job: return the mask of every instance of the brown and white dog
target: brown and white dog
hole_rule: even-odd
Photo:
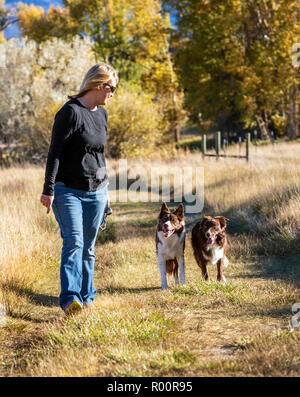
[[[223,273],[223,267],[227,267],[229,262],[226,256],[226,253],[228,249],[228,245],[226,233],[226,218],[223,216],[217,216],[213,218],[209,216],[204,216],[203,220],[195,225],[192,230],[192,236],[191,240],[195,258],[198,265],[202,271],[202,276],[204,280],[208,280],[209,276],[207,266],[210,264],[217,265],[217,280],[226,283],[226,279]]]
[[[158,266],[161,278],[161,286],[162,290],[168,289],[167,275],[174,275],[175,284],[179,284],[178,273],[178,267],[180,271],[180,284],[185,284],[185,270],[184,259],[185,237],[184,208],[182,203],[174,212],[170,211],[165,202],[162,205],[158,219],[158,223],[156,233],[156,248],[158,259]]]

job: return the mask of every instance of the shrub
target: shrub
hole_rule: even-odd
[[[95,61],[93,56],[91,42],[87,39],[78,38],[68,43],[60,39],[54,39],[40,44],[24,39],[20,40],[12,39],[0,45],[1,54],[5,61],[5,67],[0,67],[0,100],[1,104],[0,115],[0,141],[5,144],[18,143],[42,152],[48,149],[54,115],[67,98],[67,95],[78,88],[85,73]]]
[[[152,101],[151,96],[145,93],[138,87],[129,83],[123,83],[119,88],[117,93],[108,108],[109,118],[109,133],[107,149],[108,155],[114,157],[127,157],[148,156],[154,149],[155,145],[162,141],[163,129],[161,126],[162,115],[159,109],[159,105]]]

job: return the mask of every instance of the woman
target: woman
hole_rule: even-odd
[[[69,96],[69,101],[65,103],[55,116],[50,147],[47,160],[44,188],[40,201],[47,209],[47,215],[52,207],[53,211],[60,228],[63,243],[60,272],[61,286],[61,292],[59,297],[60,305],[67,315],[81,310],[83,306],[92,305],[97,291],[93,286],[94,264],[95,260],[94,247],[99,227],[103,219],[105,210],[108,203],[108,179],[106,174],[104,150],[107,134],[107,112],[102,106],[106,105],[115,91],[118,81],[117,73],[111,66],[101,62],[89,70],[83,80],[78,95]]]

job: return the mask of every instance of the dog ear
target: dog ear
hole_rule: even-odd
[[[166,203],[167,202],[164,202],[162,203],[161,212],[170,212],[170,211]]]
[[[166,202],[163,202],[160,213],[159,218],[163,216],[163,214],[168,213],[170,213],[170,211],[168,207],[167,206]]]
[[[175,214],[178,218],[182,220],[184,217],[184,207],[182,203],[178,206],[178,207],[174,212],[174,216]]]
[[[215,219],[217,219],[220,223],[222,230],[225,230],[226,228],[226,220],[227,220],[229,219],[223,216],[216,216]]]

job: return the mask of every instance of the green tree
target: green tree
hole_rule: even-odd
[[[200,111],[203,118],[212,120],[222,129],[252,128],[259,126],[263,138],[268,137],[268,125],[282,117],[285,122],[285,129],[291,137],[298,135],[297,104],[299,100],[297,71],[293,69],[291,61],[291,49],[293,44],[299,40],[299,3],[292,0],[222,0],[217,2],[212,0],[173,0],[169,2],[178,12],[178,29],[173,38],[176,55],[176,68],[182,84],[186,89],[187,107],[192,113],[194,120],[197,120]]]

